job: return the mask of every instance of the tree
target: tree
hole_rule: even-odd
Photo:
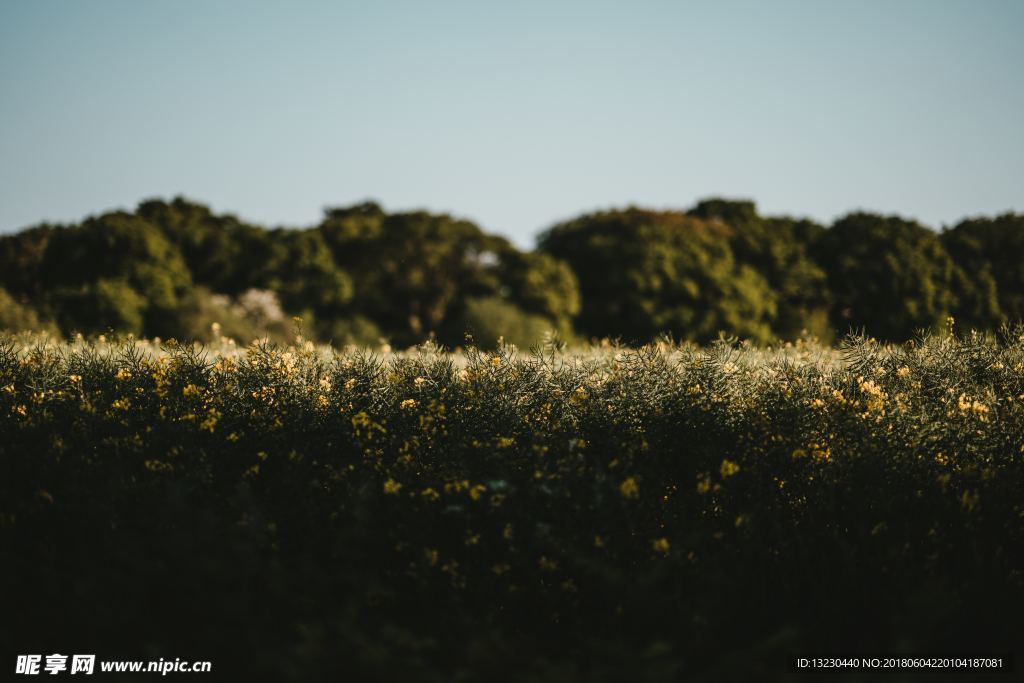
[[[534,314],[527,313],[519,307],[500,297],[467,298],[462,321],[464,331],[470,335],[474,344],[481,348],[490,349],[498,345],[499,340],[522,347],[531,347],[541,342],[547,332],[554,328],[550,319]]]
[[[44,331],[53,332],[57,331],[51,321],[45,319],[26,301],[20,301],[14,297],[4,288],[0,286],[0,331],[8,331],[12,332],[31,331],[39,332]]]
[[[139,335],[144,332],[145,315],[148,301],[125,280],[101,278],[78,286],[59,287],[51,294],[61,328],[67,332],[78,331],[83,333],[111,331]]]
[[[993,218],[979,218],[964,220],[953,228],[942,233],[942,241],[959,268],[958,293],[961,299],[957,314],[964,322],[982,329],[995,327],[1003,322],[1024,320],[1024,215],[1009,213]]]
[[[343,315],[353,295],[354,289],[351,277],[337,265],[330,248],[320,232],[314,229],[299,230],[289,229],[276,229],[269,233],[270,252],[264,260],[255,265],[256,285],[273,290],[280,296],[282,303],[287,310],[299,312],[307,309],[315,315],[326,319]]]
[[[501,238],[487,235],[471,222],[421,211],[386,215],[375,205],[367,203],[348,209],[330,209],[320,227],[338,260],[355,275],[357,312],[375,321],[400,344],[417,342],[434,332],[446,343],[460,343],[463,330],[459,330],[468,297],[491,295],[501,287],[497,275],[498,253],[507,243]]]
[[[539,249],[567,262],[578,278],[581,295],[581,307],[577,322],[582,332],[595,337],[620,337],[629,342],[646,342],[665,331],[681,338],[707,342],[722,331],[764,341],[770,337],[769,321],[775,314],[775,300],[768,284],[751,266],[737,263],[730,245],[733,230],[724,224],[711,223],[677,212],[658,212],[633,208],[590,214],[555,226],[540,236]]]
[[[788,339],[799,336],[804,329],[823,337],[829,335],[827,312],[829,301],[826,273],[811,256],[812,245],[823,233],[825,228],[811,221],[786,217],[759,217],[754,202],[719,199],[702,200],[689,214],[705,220],[724,224],[732,228],[730,243],[738,262],[751,266],[767,280],[776,298],[776,313],[770,323],[775,335]]]
[[[0,285],[6,288],[12,295],[31,298],[38,300],[46,287],[46,282],[41,275],[41,271],[50,238],[57,226],[43,224],[14,234],[0,237]]]
[[[123,212],[114,212],[88,219],[79,226],[57,228],[51,232],[38,273],[48,290],[61,290],[61,296],[54,298],[55,307],[64,308],[81,295],[86,308],[81,312],[72,312],[58,318],[73,319],[77,328],[86,331],[104,330],[115,323],[133,331],[157,336],[172,333],[175,310],[192,285],[191,276],[179,250],[153,225],[135,215]],[[141,318],[141,324],[136,324],[136,314]],[[115,299],[125,305],[109,303]],[[136,295],[143,302],[137,306]],[[107,314],[116,316],[110,319],[104,318]]]
[[[231,215],[216,215],[206,206],[177,197],[170,202],[154,199],[141,202],[136,212],[138,216],[155,226],[179,249],[196,284],[204,285],[215,291],[236,295],[253,286],[252,268],[260,253],[266,234],[265,230],[243,223]]]
[[[871,335],[883,340],[898,341],[905,340],[921,329],[937,328],[953,310],[957,302],[953,290],[955,274],[954,264],[936,233],[913,221],[867,213],[853,213],[836,222],[819,240],[815,250],[828,275],[829,287],[833,295],[832,321],[836,329],[863,328]]]
[[[548,327],[557,331],[565,338],[572,337],[572,320],[580,311],[579,285],[573,272],[567,263],[543,252],[523,252],[506,243],[498,251],[497,276],[501,284],[499,293],[524,313],[547,321]]]

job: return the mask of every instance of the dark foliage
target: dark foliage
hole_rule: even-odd
[[[549,348],[527,357],[469,351],[461,357],[426,349],[406,356],[334,355],[310,346],[201,349],[138,343],[58,345],[0,340],[0,557],[1,640],[26,653],[62,644],[109,655],[212,659],[216,670],[235,680],[782,680],[787,653],[817,651],[1016,651],[1019,659],[1024,535],[1024,330],[1000,338],[932,336],[901,348],[848,339],[840,353],[802,344],[770,353],[721,343],[703,351],[685,347],[607,348],[573,357]]]

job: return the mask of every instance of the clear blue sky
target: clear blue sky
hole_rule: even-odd
[[[422,2],[213,2],[0,0],[0,232],[46,220],[71,221],[113,207],[133,207],[141,198],[182,194],[265,225],[305,225],[317,221],[323,208],[375,197],[389,209],[425,208],[456,213],[528,246],[539,229],[583,211],[635,203],[657,207],[687,207],[703,196],[755,198],[764,212],[808,215],[826,222],[855,208],[901,213],[938,227],[968,215],[1024,209],[1024,2],[1008,1],[606,2]]]

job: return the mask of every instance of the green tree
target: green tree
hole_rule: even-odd
[[[990,328],[1004,322],[1024,320],[1024,214],[1007,213],[994,218],[977,218],[965,220],[942,234],[942,241],[962,273],[958,292],[963,300],[958,309],[958,317],[971,324],[981,328]]]
[[[41,272],[50,238],[57,226],[44,224],[10,235],[0,236],[0,286],[4,287],[14,296],[28,297],[37,301],[46,289],[47,284]]]
[[[138,216],[155,226],[179,249],[196,284],[204,285],[214,291],[236,295],[254,286],[252,269],[269,250],[265,245],[267,231],[244,223],[232,215],[216,215],[206,206],[178,197],[169,202],[156,199],[141,202],[136,212]]]
[[[955,308],[956,300],[953,289],[955,276],[954,263],[944,248],[938,234],[913,221],[867,213],[853,213],[836,222],[819,240],[816,249],[828,275],[829,287],[833,295],[832,320],[838,331],[862,327],[871,335],[883,340],[904,341],[920,329],[937,328]]]
[[[553,325],[550,319],[537,315],[528,313],[505,299],[498,297],[484,297],[480,298],[469,298],[466,302],[463,320],[465,331],[471,335],[474,345],[486,349],[494,349],[498,344],[499,340],[525,348],[529,348],[541,342],[547,332],[552,331]]]
[[[447,343],[459,343],[462,334],[456,330],[462,318],[467,297],[492,294],[499,288],[497,273],[498,253],[505,243],[503,239],[487,235],[471,222],[421,211],[386,215],[374,204],[362,204],[352,208],[329,210],[320,229],[330,244],[335,256],[355,276],[357,312],[375,321],[400,344],[418,342],[432,331]]]
[[[548,327],[557,331],[566,339],[572,336],[572,320],[580,312],[580,299],[578,282],[569,264],[543,252],[523,252],[506,243],[498,252],[497,276],[500,282],[499,293],[513,305],[527,315],[547,321]]]
[[[269,233],[269,255],[260,263],[254,265],[256,285],[273,290],[278,294],[285,309],[294,312],[310,311],[316,316],[326,319],[342,316],[347,310],[347,305],[352,298],[354,289],[351,277],[338,266],[329,247],[322,234],[314,229],[276,229]]]
[[[776,311],[775,298],[766,280],[749,265],[737,263],[730,245],[733,230],[725,224],[711,223],[677,212],[658,212],[632,208],[586,215],[551,228],[540,237],[539,249],[569,263],[579,282],[582,303],[577,321],[580,331],[595,337],[620,337],[629,342],[646,342],[664,331],[684,339],[707,341],[722,332],[763,340],[770,338],[770,322]]]
[[[571,320],[579,309],[579,293],[576,278],[567,264],[543,253],[521,251],[503,237],[485,234],[476,224],[446,215],[417,212],[390,214],[371,201],[349,207],[328,209],[319,228],[337,260],[353,273],[356,284],[355,312],[375,321],[399,343],[412,343],[434,332],[443,343],[459,344],[470,327],[493,329],[495,320],[529,321],[528,326],[557,330],[565,337],[571,336]]]
[[[101,278],[75,287],[67,286],[58,287],[51,295],[61,328],[68,332],[97,333],[111,331],[139,335],[144,333],[145,314],[148,306],[147,299],[123,279]]]
[[[826,274],[812,256],[812,245],[826,230],[812,221],[785,217],[760,217],[753,202],[718,199],[702,200],[689,214],[708,221],[722,223],[732,228],[730,243],[738,262],[751,266],[766,279],[776,298],[776,313],[771,322],[773,333],[789,340],[800,335],[805,329],[825,338],[831,333],[827,317],[829,299]]]
[[[88,219],[79,226],[58,228],[51,232],[39,274],[48,289],[63,290],[62,296],[55,299],[60,307],[70,305],[66,295],[74,291],[96,297],[95,302],[107,301],[110,296],[125,300],[133,299],[128,290],[141,298],[143,303],[138,313],[142,319],[142,325],[135,325],[134,314],[119,320],[102,318],[103,313],[128,309],[99,303],[86,308],[100,317],[89,320],[84,312],[69,313],[78,328],[86,331],[103,330],[117,322],[137,331],[152,335],[162,335],[173,333],[172,325],[176,309],[192,285],[190,273],[179,251],[158,228],[135,215],[123,212],[114,212]],[[100,285],[101,280],[109,284]]]
[[[26,301],[20,301],[14,297],[4,288],[0,286],[0,331],[21,332],[21,331],[52,332],[58,331],[52,323],[43,317]]]
[[[339,262],[346,262],[347,251],[380,238],[387,214],[378,203],[367,201],[348,207],[327,208],[321,223],[318,228],[328,243],[335,251],[335,256]]]

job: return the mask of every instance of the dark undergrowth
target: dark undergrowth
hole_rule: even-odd
[[[931,336],[898,348],[850,338],[836,351],[803,344],[771,352],[723,342],[707,349],[664,345],[633,349],[445,354],[434,349],[392,356],[258,345],[239,351],[121,342],[60,344],[10,337],[0,342],[0,641],[16,653],[96,652],[100,659],[211,659],[215,675],[237,680],[536,681],[786,680],[790,655],[811,652],[966,653],[1021,651],[1024,619],[1024,331],[998,336]]]

